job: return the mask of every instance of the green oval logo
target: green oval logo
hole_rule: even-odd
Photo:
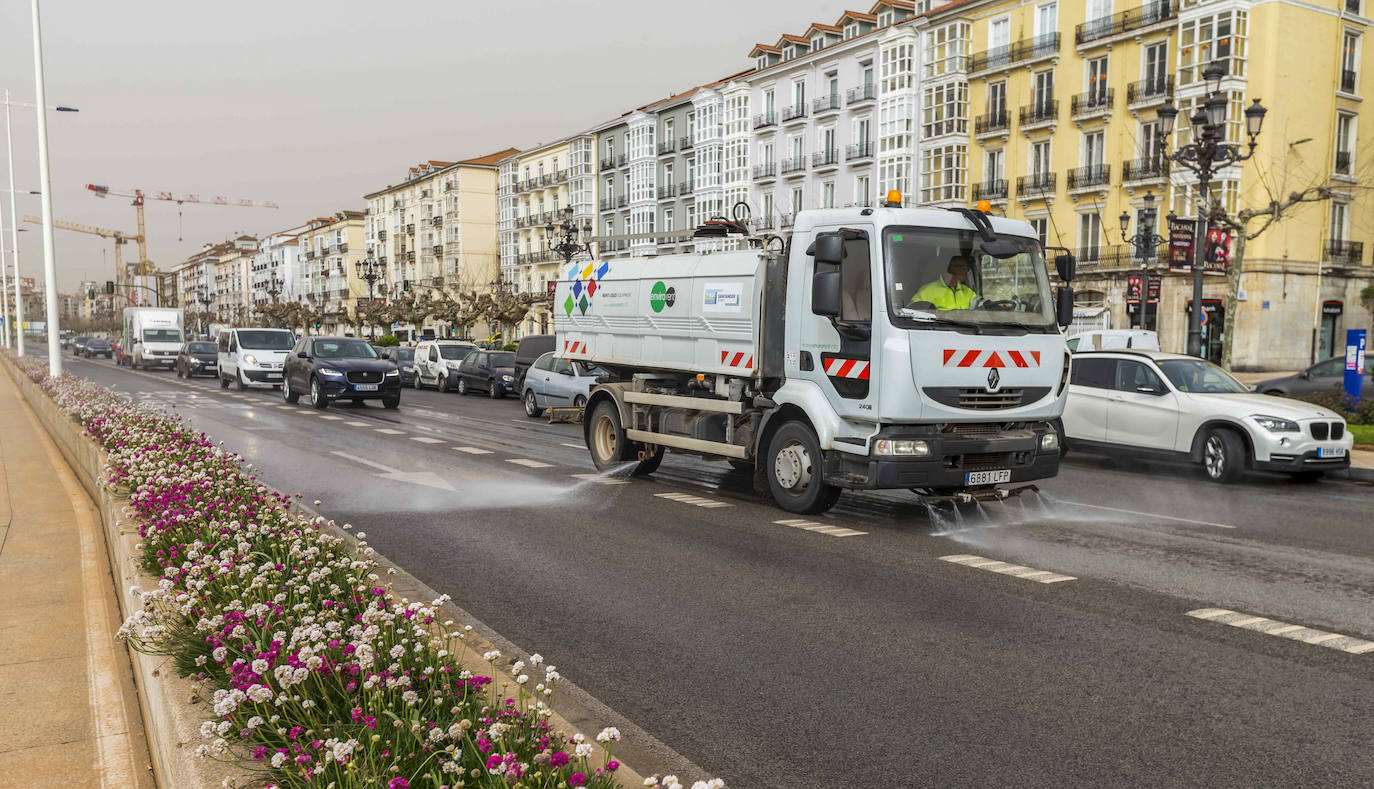
[[[675,302],[675,289],[671,287],[667,287],[664,282],[658,281],[652,287],[650,293],[650,305],[652,310],[656,313],[660,312],[666,307],[672,307]]]

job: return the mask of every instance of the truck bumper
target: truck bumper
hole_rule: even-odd
[[[1060,453],[1058,449],[1044,451],[1040,449],[1041,437],[1054,429],[1047,423],[1033,423],[1011,430],[1002,430],[986,437],[967,437],[903,426],[884,428],[875,439],[905,440],[910,439],[925,441],[930,448],[929,456],[916,458],[863,456],[835,451],[825,453],[825,478],[829,483],[852,489],[896,489],[907,488],[962,489],[970,487],[967,475],[972,472],[1006,470],[1010,476],[1003,484],[1020,483],[1057,476]]]

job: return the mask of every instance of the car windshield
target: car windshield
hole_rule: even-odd
[[[441,345],[440,350],[441,356],[445,359],[456,360],[460,360],[464,358],[473,350],[473,346],[459,345]]]
[[[93,338],[88,341],[88,344],[108,344],[108,340],[101,338]]]
[[[574,362],[574,366],[577,368],[579,376],[584,376],[597,377],[607,375],[607,372],[593,364],[586,362]]]
[[[981,326],[1017,326],[1047,332],[1056,328],[1049,279],[1042,248],[1036,239],[1004,235],[999,238],[1017,252],[1010,257],[1000,259],[984,253],[982,239],[975,231],[937,228],[896,227],[885,230],[883,248],[888,286],[888,300],[891,317],[899,325],[914,329],[951,323]]]
[[[490,353],[489,367],[494,368],[513,367],[515,363],[515,354],[511,352]]]
[[[1177,390],[1182,392],[1199,393],[1246,393],[1250,390],[1221,368],[1207,361],[1198,359],[1171,359],[1157,362],[1160,369]]]
[[[295,337],[291,332],[282,330],[242,330],[238,332],[239,347],[243,349],[258,350],[288,351],[295,345]]]
[[[392,348],[390,351],[391,358],[396,361],[407,362],[413,362],[415,355],[415,349],[411,348]]]
[[[378,358],[376,351],[366,342],[356,339],[327,339],[325,340],[317,340],[314,344],[315,355],[320,358],[362,358],[373,359]]]
[[[157,342],[164,343],[176,342],[178,343],[182,341],[181,332],[176,329],[148,329],[143,332],[143,341],[151,343]]]
[[[217,351],[216,344],[208,342],[193,342],[188,345],[188,352],[193,353],[213,353]]]

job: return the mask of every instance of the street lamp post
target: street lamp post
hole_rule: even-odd
[[[1205,247],[1208,224],[1208,211],[1204,204],[1208,201],[1210,180],[1224,167],[1250,159],[1254,155],[1256,138],[1260,132],[1267,111],[1258,98],[1244,110],[1245,129],[1248,139],[1245,151],[1237,144],[1224,142],[1228,103],[1227,97],[1221,92],[1220,83],[1228,71],[1226,61],[1214,61],[1203,70],[1202,75],[1208,86],[1208,98],[1189,119],[1194,141],[1171,154],[1167,152],[1167,141],[1174,128],[1179,111],[1169,99],[1158,111],[1161,154],[1194,174],[1199,182],[1197,227],[1194,232],[1193,247],[1193,310],[1189,321],[1188,354],[1199,357],[1203,356],[1202,339],[1203,306],[1202,300]]]
[[[374,284],[385,277],[385,265],[376,259],[369,253],[365,259],[355,261],[356,274],[368,284],[368,304],[372,304],[374,297]],[[375,325],[369,325],[369,329],[374,340],[376,336]]]
[[[1129,212],[1123,211],[1119,218],[1122,235],[1124,242],[1131,245],[1142,262],[1139,309],[1139,329],[1146,330],[1146,313],[1148,301],[1150,259],[1159,245],[1165,243],[1166,239],[1155,233],[1157,210],[1154,206],[1155,197],[1148,190],[1143,199],[1144,205],[1139,214],[1138,232],[1134,236],[1128,235],[1131,218]],[[1165,218],[1170,225],[1176,221],[1175,215],[1172,212]]]

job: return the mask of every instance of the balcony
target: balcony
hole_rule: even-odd
[[[1328,241],[1325,250],[1327,261],[1334,263],[1348,265],[1358,265],[1362,262],[1363,254],[1363,242],[1333,239]]]
[[[792,174],[799,174],[804,171],[806,167],[805,156],[796,156],[781,160],[780,166],[781,174],[785,176]]]
[[[1025,200],[1052,197],[1056,189],[1057,173],[1049,172],[1043,172],[1024,176],[1018,177],[1017,182],[1018,199]]]
[[[1080,121],[1109,115],[1114,103],[1114,89],[1091,91],[1076,95],[1071,98],[1071,117],[1076,121]]]
[[[626,166],[628,162],[628,154],[622,153],[616,157],[616,166],[621,167]]]
[[[1352,154],[1349,152],[1342,152],[1338,151],[1335,155],[1335,165],[1333,170],[1333,174],[1348,176],[1353,175],[1352,166]]]
[[[772,162],[761,165],[757,165],[753,167],[753,179],[757,181],[772,180],[776,178],[778,173],[777,163]]]
[[[558,171],[554,174],[554,181],[557,183],[563,183],[569,180],[569,172],[566,168]]]
[[[753,128],[758,129],[775,125],[776,123],[776,117],[774,111],[771,110],[755,115],[753,121]]]
[[[613,197],[604,197],[599,200],[599,210],[604,211],[611,210],[613,207]]]
[[[539,186],[545,186],[552,185],[554,182],[554,175],[550,173],[551,174],[543,174],[539,176]]]
[[[442,256],[444,248],[442,244],[432,246],[432,254],[436,256]]]
[[[615,165],[615,156],[611,156],[600,159],[600,169],[605,170],[612,169]]]
[[[335,251],[339,253],[346,253],[349,248],[347,242],[335,244]]]
[[[1080,46],[1093,42],[1132,32],[1148,26],[1173,19],[1177,16],[1177,2],[1173,0],[1154,0],[1136,8],[1127,10],[1111,15],[1087,21],[1076,26],[1075,33],[1075,43]]]
[[[680,138],[679,143],[680,150],[685,151],[693,147],[694,139],[692,135],[687,135]]]
[[[674,198],[677,193],[676,185],[671,183],[664,186],[658,187],[657,194],[659,200]]]
[[[842,108],[841,100],[839,94],[835,93],[830,95],[820,97],[813,100],[812,105],[812,112],[816,115],[837,111]]]
[[[1162,156],[1156,156],[1124,161],[1122,165],[1122,185],[1142,184],[1166,179],[1170,173],[1169,160]]]
[[[787,107],[783,110],[782,117],[782,122],[786,123],[800,120],[804,120],[807,114],[806,108],[804,104],[798,104]]]
[[[413,223],[405,224],[405,234],[414,234],[414,230],[415,226]]]
[[[998,110],[976,117],[974,121],[974,136],[979,138],[999,134],[1007,134],[1009,127],[1009,114],[1004,110]]]
[[[846,160],[851,162],[862,159],[871,159],[874,153],[873,148],[873,142],[866,140],[859,143],[849,145],[846,150]]]
[[[671,139],[658,143],[657,150],[658,155],[664,155],[673,153],[677,150],[676,141],[677,140]]]
[[[384,230],[377,230],[376,236],[379,241],[383,241],[387,240],[388,235],[388,231]]]
[[[848,90],[846,96],[846,103],[851,106],[857,103],[874,100],[876,96],[876,85],[872,83],[865,84]]]
[[[621,194],[616,199],[616,208],[622,208],[628,205],[629,199],[627,194]]]
[[[828,150],[814,153],[811,158],[811,164],[813,169],[832,169],[839,164],[838,149],[833,148]]]
[[[979,183],[972,184],[971,195],[973,202],[981,200],[997,201],[1007,199],[1008,185],[1006,179],[992,179]]]
[[[1127,87],[1127,104],[1130,109],[1157,104],[1174,96],[1174,78],[1172,74],[1164,77],[1155,77],[1131,83]]]
[[[1060,34],[1056,32],[1036,37],[1024,39],[1005,46],[995,48],[973,55],[969,61],[969,69],[971,73],[1008,68],[1046,58],[1057,56],[1060,49]]]
[[[406,250],[404,254],[406,262],[415,262],[415,250]]]
[[[1341,92],[1353,94],[1356,89],[1356,71],[1349,69],[1341,69],[1341,79],[1340,88]]]
[[[1095,189],[1105,189],[1110,181],[1110,165],[1097,164],[1071,169],[1068,173],[1066,181],[1066,188],[1071,192]]]
[[[1021,107],[1019,111],[1019,120],[1022,131],[1054,125],[1058,120],[1059,105],[1058,100],[1048,99],[1034,102],[1033,104]]]
[[[442,215],[436,215],[432,217],[430,222],[432,227],[441,227],[443,223],[443,219]]]
[[[684,197],[693,193],[693,183],[690,181],[685,181],[678,184],[678,194]]]

